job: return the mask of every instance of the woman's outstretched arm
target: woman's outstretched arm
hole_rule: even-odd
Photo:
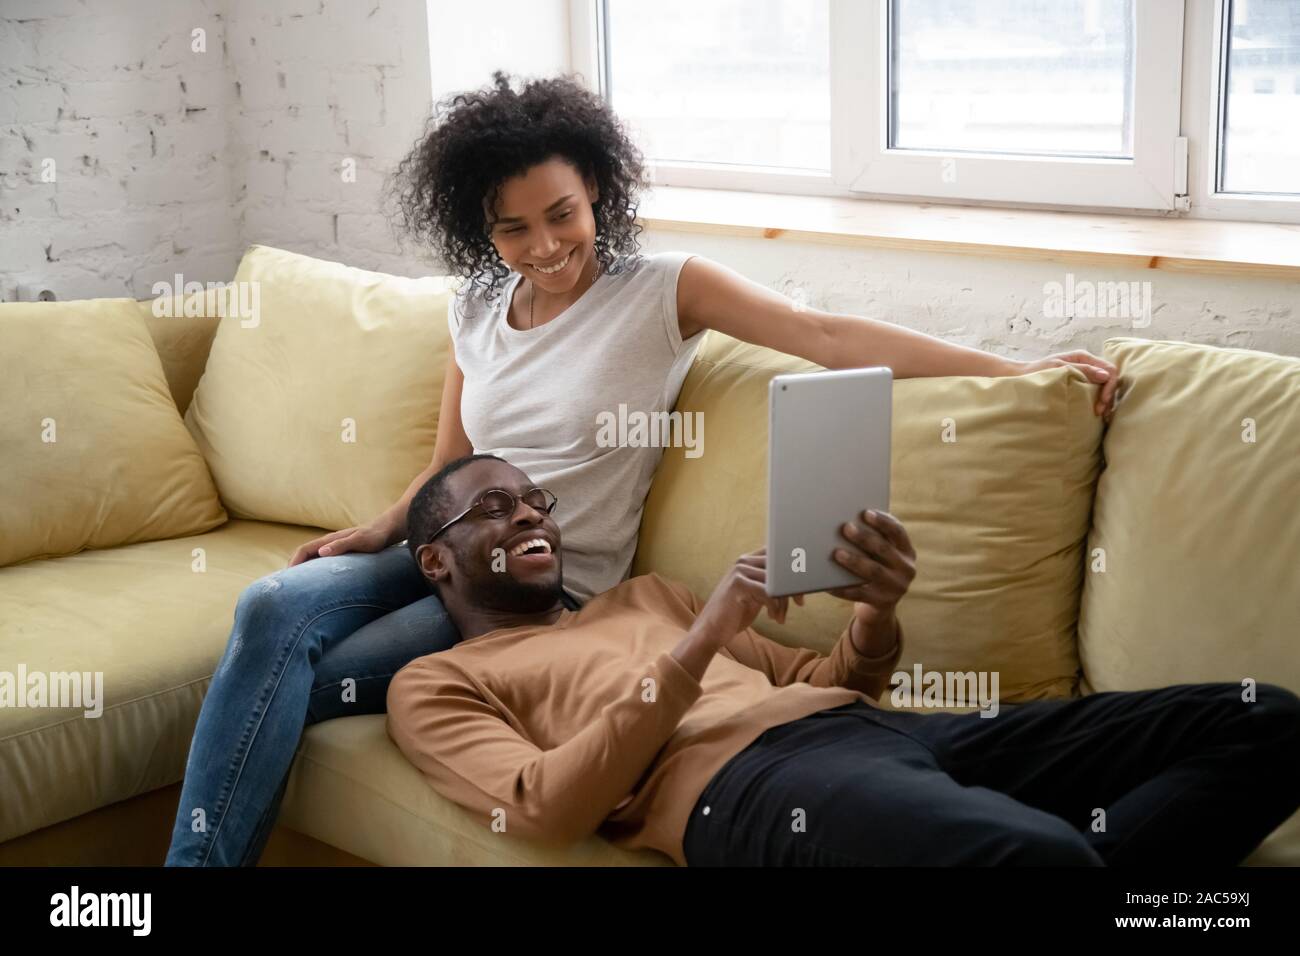
[[[679,325],[684,339],[707,327],[739,339],[801,357],[827,368],[847,368],[877,365],[890,366],[896,378],[960,375],[991,376],[1018,375],[1064,365],[1078,367],[1090,380],[1101,386],[1094,411],[1110,417],[1119,376],[1115,365],[1084,350],[1059,353],[1034,361],[1019,361],[954,343],[888,322],[860,316],[825,312],[800,304],[707,258],[695,256],[683,265],[677,288]]]

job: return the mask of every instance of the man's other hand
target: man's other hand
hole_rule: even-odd
[[[698,620],[703,623],[724,642],[751,625],[759,612],[765,608],[772,619],[780,623],[784,623],[790,598],[786,597],[771,597],[766,594],[766,548],[741,555],[718,583],[698,616]],[[802,595],[795,595],[794,602],[802,606]]]

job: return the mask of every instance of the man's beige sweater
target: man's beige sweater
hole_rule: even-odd
[[[712,777],[730,758],[771,727],[857,700],[876,703],[901,656],[901,642],[887,658],[869,659],[856,652],[846,628],[829,655],[782,645],[748,629],[736,635],[711,661],[701,682],[694,679],[671,655],[703,605],[685,586],[652,573],[626,580],[575,611],[564,610],[554,625],[501,628],[413,661],[393,677],[388,694],[388,733],[437,791],[504,832],[552,843],[569,843],[597,831],[623,848],[657,848],[684,866],[682,841],[691,810]]]

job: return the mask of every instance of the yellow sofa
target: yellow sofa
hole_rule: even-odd
[[[1126,392],[1113,425],[1105,432],[1090,411],[1092,389],[1072,370],[1056,370],[1016,379],[958,378],[902,381],[895,384],[893,503],[918,548],[918,578],[901,611],[910,642],[903,669],[998,670],[1005,702],[1205,680],[1272,682],[1300,691],[1297,488],[1300,484],[1300,361],[1238,350],[1115,338],[1105,348],[1124,372]],[[189,742],[207,683],[225,645],[237,596],[252,581],[283,566],[289,554],[320,527],[242,517],[223,490],[223,471],[238,467],[227,456],[213,472],[231,520],[203,533],[22,561],[0,569],[0,668],[99,670],[105,673],[104,714],[94,721],[67,710],[0,709],[0,863],[160,863],[166,846]],[[594,836],[561,851],[494,832],[431,790],[388,740],[381,714],[316,724],[304,735],[266,862],[407,865],[663,865],[669,860],[654,852],[627,853]],[[681,391],[678,409],[705,413],[705,455],[688,460],[680,449],[668,449],[647,501],[634,573],[655,570],[684,581],[703,597],[729,561],[761,543],[765,518],[766,382],[776,372],[811,368],[804,362],[710,332]],[[154,318],[148,301],[139,303],[178,412],[187,412],[224,318]],[[844,605],[817,595],[781,627],[761,618],[758,627],[777,639],[827,649],[842,625]],[[1300,814],[1276,831],[1249,863],[1300,865]],[[206,556],[204,575],[188,567],[196,548]],[[429,319],[444,335],[442,315]]]

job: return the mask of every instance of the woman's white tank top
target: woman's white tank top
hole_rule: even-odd
[[[691,456],[703,450],[701,428],[668,417],[704,332],[682,341],[676,306],[677,278],[690,253],[666,252],[641,256],[618,274],[603,273],[574,304],[552,320],[531,330],[514,330],[505,317],[521,275],[511,272],[491,306],[480,293],[463,291],[450,302],[448,320],[464,382],[461,411],[464,428],[475,452],[500,455],[558,497],[554,517],[561,530],[564,587],[584,602],[624,580],[631,568],[644,501],[667,439],[686,445]]]

